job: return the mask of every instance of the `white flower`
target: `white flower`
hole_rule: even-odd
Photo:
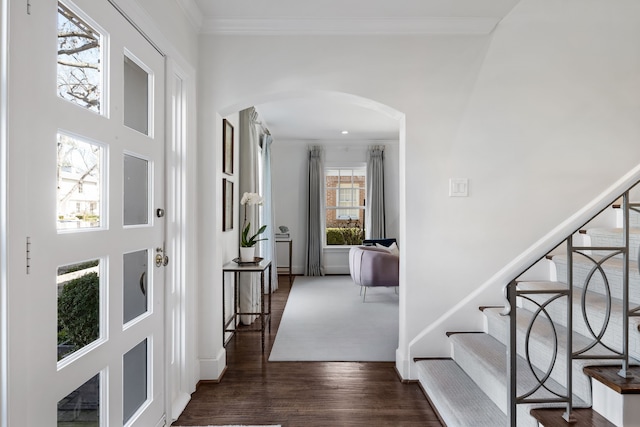
[[[241,205],[262,205],[263,203],[263,198],[257,193],[253,193],[245,192],[242,197],[241,201]]]

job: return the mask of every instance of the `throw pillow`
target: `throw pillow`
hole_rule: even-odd
[[[395,241],[388,247],[378,243],[376,243],[376,247],[378,248],[387,250],[390,253],[394,255],[399,256],[399,249]]]

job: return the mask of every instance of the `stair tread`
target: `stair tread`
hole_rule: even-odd
[[[507,424],[507,417],[463,370],[453,359],[427,359],[416,362],[422,385],[426,393],[441,417],[448,426],[484,426],[491,427]]]
[[[507,357],[506,346],[493,337],[487,334],[456,334],[449,338],[454,344],[454,348],[463,348],[474,357],[474,363],[481,364],[483,369],[499,382],[503,387],[507,387]],[[528,364],[524,358],[517,356],[517,393],[521,395],[533,389],[538,383]],[[559,394],[566,392],[566,388],[550,377],[546,383],[547,388]],[[531,397],[544,399],[557,397],[544,388],[535,392]],[[589,406],[583,400],[574,395],[574,406],[579,407]],[[536,368],[536,375],[541,378],[544,376],[541,370]],[[498,393],[506,401],[507,391]],[[456,352],[454,349],[454,359],[457,360]],[[473,378],[474,374],[469,372],[469,377]]]
[[[620,227],[591,227],[585,230],[586,234],[609,233],[613,233],[615,234],[622,233],[623,229]],[[629,227],[629,234],[640,234],[640,228]]]
[[[620,394],[640,394],[640,366],[630,366],[627,372],[631,378],[621,378],[618,374],[621,364],[615,367],[611,366],[589,366],[584,369],[585,374],[600,382]]]
[[[563,415],[565,411],[564,409],[547,408],[535,408],[530,411],[531,415],[539,422],[541,426],[548,427],[565,427],[570,426],[593,427],[614,427],[616,426],[594,410],[589,408],[577,409],[572,410],[572,414],[575,419],[575,424],[569,424],[564,420]]]

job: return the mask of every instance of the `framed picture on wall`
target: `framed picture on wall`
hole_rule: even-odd
[[[233,230],[233,182],[227,179],[223,179],[223,187],[222,191],[223,197],[223,213],[222,217],[223,223],[222,229],[224,231]]]
[[[234,150],[234,129],[230,122],[223,118],[223,172],[229,175],[233,175],[233,168],[234,160],[233,156]]]

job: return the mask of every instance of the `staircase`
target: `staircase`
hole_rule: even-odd
[[[511,306],[479,307],[484,316],[484,331],[451,331],[447,335],[451,344],[451,358],[415,359],[419,382],[443,422],[449,427],[590,425],[617,426],[596,412],[582,408],[603,407],[593,402],[592,381],[599,376],[589,367],[608,366],[595,371],[613,370],[629,377],[621,382],[638,384],[640,377],[632,378],[638,371],[632,367],[640,358],[640,317],[637,309],[640,305],[640,274],[638,268],[638,249],[640,245],[640,221],[639,204],[628,202],[630,195],[626,192],[615,224],[610,227],[600,226],[603,221],[596,217],[538,262],[549,266],[549,276],[524,280],[516,279],[504,289]],[[566,418],[580,422],[568,425]],[[628,292],[625,285],[628,267]],[[623,300],[629,301],[625,310]],[[559,408],[551,411],[542,408]]]

